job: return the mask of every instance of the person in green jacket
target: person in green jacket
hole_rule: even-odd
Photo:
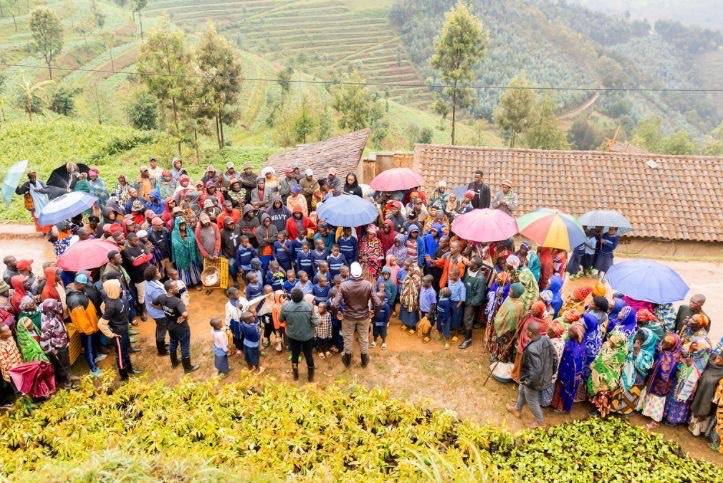
[[[282,307],[279,316],[279,320],[286,323],[286,333],[292,354],[292,368],[294,380],[298,380],[299,375],[298,368],[299,356],[302,351],[308,367],[308,381],[313,383],[314,371],[314,363],[312,351],[314,345],[315,329],[319,322],[319,316],[311,303],[304,301],[304,292],[298,287],[291,291],[291,301],[286,302]]]
[[[484,305],[487,291],[487,286],[484,274],[481,269],[483,263],[480,258],[474,258],[466,271],[463,280],[465,285],[466,293],[465,307],[463,316],[463,320],[465,332],[465,340],[459,345],[459,349],[466,349],[472,344],[472,329],[479,313],[480,306]]]

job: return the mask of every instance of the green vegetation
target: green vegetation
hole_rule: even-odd
[[[0,417],[0,473],[9,480],[128,480],[161,479],[178,480],[203,479],[238,480],[244,475],[255,480],[298,479],[304,481],[380,481],[393,479],[439,481],[545,481],[554,473],[558,481],[581,481],[646,478],[652,480],[721,481],[723,471],[712,464],[687,457],[677,445],[619,419],[601,420],[596,418],[560,425],[548,430],[511,434],[505,431],[464,422],[448,411],[435,411],[390,398],[383,390],[340,385],[319,389],[302,389],[245,375],[239,382],[222,385],[213,380],[198,383],[187,379],[174,387],[135,379],[116,388],[107,374],[97,386],[89,376],[84,379],[79,390],[61,391],[49,401],[34,409],[22,398],[11,412]]]

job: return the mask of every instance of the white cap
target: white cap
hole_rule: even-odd
[[[361,265],[357,262],[353,262],[350,267],[350,273],[352,277],[361,277],[362,273],[362,269]]]
[[[439,181],[437,186],[440,187],[438,188],[445,187],[446,189],[447,183],[446,185],[446,181],[442,180],[443,181]]]
[[[310,168],[309,168],[305,170],[305,175],[308,176],[313,176],[314,174],[313,170]]]
[[[136,233],[136,235],[140,238],[144,238],[148,236],[148,234],[146,230],[141,230]]]
[[[235,166],[233,162],[228,162],[226,165],[227,170],[228,169],[233,168],[235,168]]]

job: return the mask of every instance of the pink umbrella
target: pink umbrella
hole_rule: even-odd
[[[96,268],[101,266],[108,262],[107,255],[110,251],[119,249],[115,243],[107,240],[97,239],[88,239],[90,240],[78,241],[71,245],[58,259],[56,265],[63,270],[67,271],[74,272]]]
[[[48,396],[54,392],[56,388],[53,366],[50,363],[42,361],[32,361],[17,365],[8,371],[12,380],[19,392],[23,394],[28,394],[36,398],[43,398]]]
[[[420,175],[408,168],[393,168],[384,171],[376,176],[369,184],[375,191],[389,192],[409,189],[421,186],[423,183],[423,179]]]
[[[454,219],[451,229],[457,235],[466,240],[481,242],[489,242],[506,240],[518,233],[518,227],[515,219],[504,212],[496,209],[475,209]]]

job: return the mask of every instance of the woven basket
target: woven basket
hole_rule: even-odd
[[[201,275],[201,280],[203,285],[209,288],[217,287],[225,290],[228,286],[228,278],[229,274],[228,267],[228,260],[224,257],[220,257],[214,260],[206,259],[204,261],[204,269]]]

